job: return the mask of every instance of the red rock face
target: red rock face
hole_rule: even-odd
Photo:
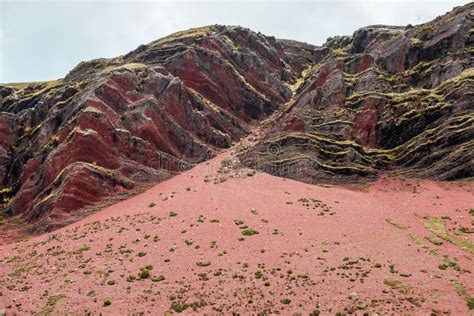
[[[141,47],[121,58],[96,60],[80,64],[62,80],[26,86],[1,87],[2,101],[0,118],[0,175],[2,195],[6,215],[18,216],[34,225],[33,230],[50,229],[78,218],[88,208],[107,199],[109,202],[138,190],[148,183],[159,181],[213,156],[219,149],[226,148],[249,132],[249,125],[265,118],[290,98],[289,84],[295,81],[304,65],[311,62],[311,58],[289,56],[279,42],[246,29],[215,26],[179,33]],[[311,57],[312,46],[295,42],[285,46],[304,51]],[[288,65],[289,60],[297,69]]]
[[[377,138],[377,129],[378,115],[377,110],[375,106],[375,101],[372,99],[365,99],[364,104],[361,108],[360,112],[356,115],[350,136],[348,138],[356,140],[360,144],[365,147],[374,148],[378,145],[376,144]]]
[[[296,118],[294,118],[289,121],[284,123],[286,124],[283,127],[283,131],[286,132],[303,132],[304,130],[305,123],[304,120]]]

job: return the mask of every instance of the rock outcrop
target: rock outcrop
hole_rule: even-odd
[[[359,29],[351,36],[330,38],[324,46],[316,49],[314,63],[304,70],[305,75],[293,98],[275,119],[265,139],[242,156],[247,165],[270,173],[311,183],[324,182],[351,182],[377,177],[382,171],[409,176],[445,180],[473,177],[474,129],[474,73],[472,56],[474,52],[474,4],[458,8],[428,23],[416,26],[398,27],[376,25]]]

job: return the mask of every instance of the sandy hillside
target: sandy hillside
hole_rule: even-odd
[[[472,314],[474,290],[472,221],[473,185],[464,183],[445,183],[426,181],[383,179],[368,187],[351,188],[315,186],[259,173],[230,171],[228,153],[223,153],[214,159],[155,186],[142,194],[114,205],[66,228],[21,243],[0,245],[0,308],[8,314],[81,314],[85,312],[112,314],[162,314],[167,311],[205,314],[228,313],[234,312],[242,314],[272,313],[334,314],[338,313],[421,314],[442,314],[461,315]]]

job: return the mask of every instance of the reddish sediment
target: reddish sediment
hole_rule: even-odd
[[[465,297],[459,295],[455,286],[464,285],[467,294],[473,296],[472,249],[466,249],[442,239],[442,245],[435,245],[426,239],[436,237],[426,226],[433,217],[445,222],[449,235],[467,239],[472,247],[472,235],[458,235],[457,228],[470,226],[473,189],[472,183],[448,183],[424,180],[384,178],[366,187],[318,186],[248,171],[223,173],[231,155],[224,153],[152,188],[143,193],[109,207],[65,228],[21,242],[0,245],[0,276],[1,284],[0,309],[6,309],[7,313],[30,314],[44,310],[53,301],[54,314],[90,312],[113,314],[145,313],[154,314],[185,308],[184,313],[286,313],[319,311],[323,314],[352,311],[385,314],[424,314],[434,312],[456,315],[469,313]],[[140,279],[140,269],[152,264],[151,277]],[[105,300],[110,300],[112,305],[104,307]],[[129,276],[137,277],[131,282],[126,281]],[[443,271],[439,268],[443,263],[448,266]],[[244,236],[253,229],[258,233]]]

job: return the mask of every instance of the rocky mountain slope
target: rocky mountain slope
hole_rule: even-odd
[[[3,202],[6,206],[6,215],[20,215],[29,222],[61,223],[74,216],[76,211],[110,197],[132,191],[144,184],[158,181],[211,157],[221,149],[230,147],[232,142],[249,133],[250,126],[265,118],[291,98],[289,85],[295,82],[303,67],[312,62],[312,46],[294,42],[282,44],[274,39],[239,27],[210,26],[178,33],[140,47],[126,55],[112,59],[100,59],[81,63],[62,80],[35,84],[2,86],[1,91],[2,99],[0,119],[0,174]]]
[[[210,26],[177,33],[140,47],[123,56],[80,63],[63,79],[52,82],[0,85],[0,197],[5,216],[18,216],[38,229],[50,229],[82,216],[88,207],[123,197],[207,159],[249,133],[252,128],[260,124],[267,131],[257,145],[246,149],[239,155],[243,164],[274,174],[309,182],[348,182],[372,179],[387,171],[411,176],[447,180],[473,177],[472,159],[474,132],[473,72],[474,4],[468,4],[426,24],[405,27],[371,26],[356,31],[353,35],[331,38],[321,47],[289,40],[278,40],[240,27]]]
[[[327,181],[336,182],[356,181],[366,177],[376,177],[382,172],[388,171],[409,176],[445,180],[473,177],[474,173],[473,165],[474,139],[474,71],[473,67],[474,39],[474,4],[456,9],[428,23],[416,26],[396,27],[377,25],[359,29],[351,36],[342,36],[329,39],[323,47],[315,48],[314,63],[304,70],[302,83],[295,96],[272,124],[267,138],[244,155],[249,165],[273,174],[285,176],[310,183]]]

